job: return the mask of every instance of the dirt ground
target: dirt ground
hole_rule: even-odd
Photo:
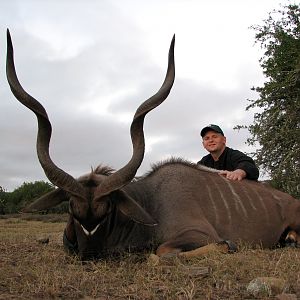
[[[0,299],[130,299],[284,299],[289,300],[300,299],[300,266],[299,261],[300,249],[287,248],[270,250],[252,249],[244,245],[239,245],[239,252],[231,254],[212,253],[203,257],[186,260],[175,258],[163,261],[158,264],[149,259],[150,253],[126,253],[120,257],[96,261],[82,262],[76,257],[71,256],[64,252],[62,244],[62,234],[65,223],[65,217],[46,217],[41,216],[34,218],[7,217],[0,219]],[[250,289],[250,282],[259,277],[266,277],[276,282],[257,289]]]

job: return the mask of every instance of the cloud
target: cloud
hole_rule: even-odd
[[[253,47],[254,36],[247,27],[260,21],[271,9],[276,8],[275,1],[244,1],[242,5],[237,1],[189,1],[125,1],[97,1],[93,0],[85,1],[28,0],[24,1],[0,1],[0,52],[2,56],[0,63],[0,162],[0,186],[12,190],[26,181],[47,180],[36,158],[35,145],[37,123],[34,114],[17,102],[9,89],[5,75],[5,29],[10,28],[14,45],[16,69],[21,83],[25,89],[45,106],[53,126],[53,135],[51,143],[51,155],[56,164],[76,177],[89,171],[91,167],[103,163],[118,169],[130,160],[132,148],[129,131],[131,119],[137,107],[160,88],[166,72],[168,50],[172,35],[176,33],[175,59],[176,63],[176,79],[169,97],[163,104],[148,115],[145,120],[146,154],[138,174],[149,170],[150,164],[170,156],[180,156],[196,161],[206,154],[202,148],[199,132],[202,127],[213,122],[223,127],[231,147],[247,150],[244,144],[248,133],[232,131],[232,126],[251,122],[252,114],[244,111],[247,104],[246,99],[257,97],[250,90],[250,86],[262,84],[263,78],[258,63],[259,51]]]

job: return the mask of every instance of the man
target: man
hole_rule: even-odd
[[[216,125],[212,124],[205,127],[201,130],[201,135],[204,148],[210,153],[202,158],[198,163],[212,168],[220,170],[219,174],[231,180],[241,180],[245,178],[252,180],[257,180],[259,176],[259,171],[254,162],[254,160],[238,150],[234,150],[226,146],[226,138],[221,128]]]

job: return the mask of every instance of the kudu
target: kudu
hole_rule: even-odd
[[[101,257],[104,253],[132,249],[143,249],[157,247],[156,253],[160,256],[174,253],[188,257],[201,254],[205,250],[216,247],[227,251],[234,248],[234,243],[240,240],[266,247],[273,247],[289,232],[288,237],[296,242],[300,231],[300,202],[287,194],[257,182],[246,180],[239,182],[230,181],[213,171],[204,169],[190,162],[179,159],[172,159],[154,166],[150,172],[137,180],[133,179],[143,159],[145,143],[143,129],[144,118],[147,113],[162,103],[168,96],[175,78],[174,55],[174,36],[169,50],[168,67],[164,83],[156,94],[140,105],[135,114],[131,126],[131,133],[133,152],[131,159],[124,167],[114,173],[109,167],[100,167],[76,180],[70,175],[56,166],[51,159],[49,153],[49,145],[51,134],[51,125],[44,107],[36,100],[24,91],[17,78],[14,65],[12,41],[8,30],[7,35],[7,77],[12,91],[16,98],[36,114],[38,120],[37,155],[47,177],[58,188],[40,198],[23,210],[27,212],[47,209],[68,200],[70,218],[65,231],[64,244],[75,251],[82,258]]]

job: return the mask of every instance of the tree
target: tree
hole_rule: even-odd
[[[50,191],[54,190],[54,187],[50,184],[46,182],[42,181],[36,181],[34,182],[26,182],[12,192],[8,193],[9,192],[5,193],[4,212],[7,213],[16,213],[20,211],[20,209],[32,202],[35,199]]]
[[[1,185],[0,188],[0,215],[5,214],[5,190]]]
[[[254,122],[250,126],[246,126],[252,136],[247,140],[247,145],[260,145],[260,147],[254,154],[257,164],[269,173],[274,184],[278,188],[289,193],[300,199],[300,5],[287,5],[276,11],[270,13],[268,19],[264,20],[264,25],[251,26],[256,32],[256,43],[260,43],[261,48],[264,50],[264,56],[260,59],[260,63],[267,80],[262,87],[256,87],[252,89],[259,93],[259,98],[255,100],[248,100],[252,103],[245,109],[259,109],[254,115]],[[236,126],[239,128],[244,126]]]
[[[55,189],[53,185],[47,182],[43,181],[37,181],[33,182],[24,182],[22,185],[11,192],[7,192],[0,187],[0,214],[8,214],[17,213],[23,208],[31,203],[43,195]],[[59,213],[59,214],[68,212],[68,202],[66,201],[56,206],[46,210],[39,213]]]

